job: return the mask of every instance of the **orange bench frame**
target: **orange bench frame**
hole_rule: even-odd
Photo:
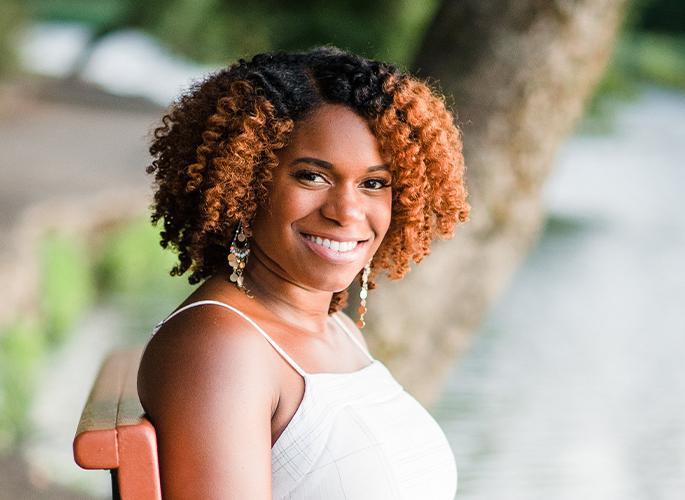
[[[73,443],[73,453],[76,464],[85,469],[109,469],[112,477],[112,495],[114,499],[133,500],[162,500],[155,429],[146,417],[137,393],[137,373],[143,347],[113,351],[104,360],[83,410]]]

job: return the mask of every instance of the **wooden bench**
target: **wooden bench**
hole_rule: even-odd
[[[109,469],[112,477],[112,493],[114,499],[133,500],[161,500],[156,434],[154,428],[145,415],[137,394],[137,373],[143,347],[114,351],[104,360],[83,410],[73,443],[73,452],[76,463],[84,469]]]

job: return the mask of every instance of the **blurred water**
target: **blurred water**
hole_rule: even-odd
[[[615,131],[605,136],[576,136],[565,145],[546,190],[549,218],[543,237],[477,335],[472,348],[453,373],[436,414],[454,449],[459,469],[459,500],[575,499],[592,500],[679,500],[685,497],[685,327],[682,304],[685,297],[685,95],[651,88],[637,101],[619,109]]]

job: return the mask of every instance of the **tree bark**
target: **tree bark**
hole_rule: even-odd
[[[456,230],[455,237],[448,242],[436,241],[431,255],[400,282],[381,281],[369,298],[369,346],[385,362],[403,385],[427,407],[436,402],[447,375],[469,343],[470,336],[510,280],[513,273],[539,237],[545,217],[540,195],[558,149],[577,122],[611,55],[625,8],[626,0],[444,0],[427,32],[414,64],[417,75],[435,80],[453,103],[458,126],[462,129],[467,170],[466,180],[472,212],[470,221]]]

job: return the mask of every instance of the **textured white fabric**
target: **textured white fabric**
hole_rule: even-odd
[[[347,335],[371,360],[370,364],[359,370],[349,373],[307,373],[248,316],[230,305],[215,301],[198,301],[175,311],[169,318],[190,307],[205,304],[212,304],[228,308],[248,321],[305,380],[305,393],[300,406],[272,448],[272,499],[315,500],[415,500],[453,500],[457,486],[457,470],[453,454],[444,433],[433,418],[394,378],[385,365],[371,357],[336,315],[332,316]]]

